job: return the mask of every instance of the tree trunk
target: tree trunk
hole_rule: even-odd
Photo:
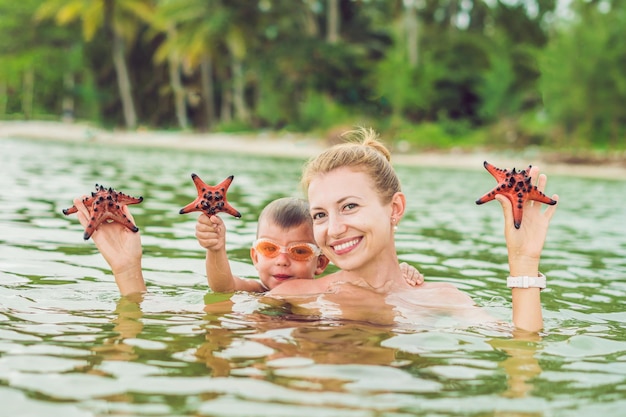
[[[328,6],[327,13],[327,42],[331,44],[337,43],[339,40],[340,23],[340,19],[339,0],[328,0],[327,5]]]
[[[185,95],[185,90],[182,84],[181,77],[181,62],[177,52],[173,51],[168,55],[168,61],[170,84],[174,98],[175,110],[178,123],[180,128],[184,130],[188,127],[187,111]],[[168,35],[172,40],[176,35],[176,30],[171,24],[168,28]]]
[[[0,80],[0,117],[5,115],[6,113],[7,106],[8,100],[8,90],[6,81],[2,80]]]
[[[204,103],[208,128],[211,129],[216,123],[216,115],[213,79],[213,72],[211,58],[208,54],[205,54],[202,59],[200,64],[201,72],[201,81],[202,95]]]
[[[225,88],[222,90],[220,118],[220,122],[224,123],[228,123],[232,121],[232,93],[230,88]]]
[[[125,61],[124,42],[122,38],[115,32],[113,32],[113,60],[116,71],[120,96],[127,129],[134,129],[137,125],[137,118],[132,95],[132,86],[129,75],[127,66]]]
[[[245,84],[241,60],[237,58],[233,57],[232,65],[233,79],[233,101],[235,112],[235,119],[239,121],[247,122],[251,119],[245,102]]]
[[[32,119],[33,113],[34,81],[34,70],[30,68],[26,70],[23,76],[22,103],[22,110],[26,120]]]
[[[320,32],[315,13],[311,9],[305,5],[303,13],[304,13],[304,18],[303,16],[304,22],[305,32],[308,36],[313,38],[317,38]]]
[[[104,0],[105,21],[104,26],[112,43],[112,58],[117,77],[119,91],[126,127],[133,130],[137,124],[137,119],[136,112],[132,95],[132,86],[129,75],[127,65],[125,61],[125,53],[124,42],[121,36],[115,30],[113,25],[115,0]]]
[[[406,40],[407,48],[407,52],[410,68],[416,68],[419,63],[419,24],[417,14],[417,0],[405,0],[404,2],[406,10],[405,15]]]
[[[68,71],[69,72],[65,72],[63,80],[64,84],[64,95],[62,101],[62,121],[66,123],[70,123],[74,121],[75,108],[74,95],[74,88],[75,84],[74,79],[74,74]]]

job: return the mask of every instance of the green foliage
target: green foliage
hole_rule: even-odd
[[[351,124],[354,119],[354,115],[350,111],[340,104],[334,101],[326,94],[321,94],[314,91],[309,91],[307,96],[302,102],[298,103],[300,117],[299,123],[295,126],[297,130],[305,131],[327,129],[336,125]]]
[[[480,129],[464,129],[457,127],[452,131],[449,124],[441,123],[431,123],[425,122],[416,125],[406,124],[400,126],[393,130],[393,142],[392,146],[399,151],[414,151],[440,149],[469,148],[484,145],[486,136]]]
[[[228,122],[222,122],[217,126],[216,130],[226,133],[241,133],[252,132],[256,130],[253,126],[246,122],[240,121],[230,121]]]
[[[626,44],[622,41],[626,36],[626,6],[616,7],[609,12],[601,10],[591,4],[576,2],[581,20],[556,30],[547,47],[539,54],[542,74],[540,84],[547,113],[552,121],[562,126],[562,134],[554,138],[562,145],[586,146],[592,143],[610,143],[621,148],[625,145],[624,141],[626,114],[626,109],[623,105],[626,99],[626,74],[623,70],[626,60]]]
[[[424,64],[415,69],[406,64],[406,53],[404,44],[396,40],[383,59],[376,65],[376,72],[373,77],[376,84],[376,96],[384,105],[388,107],[393,118],[404,118],[423,119],[428,118],[430,104],[436,96],[435,81],[440,69],[436,62],[426,59]]]
[[[0,31],[3,35],[0,39],[0,83],[3,83],[8,93],[6,97],[0,99],[5,104],[4,113],[0,117],[21,118],[50,118],[61,114],[61,97],[66,93],[63,79],[65,71],[82,67],[81,59],[82,53],[73,28],[60,28],[51,22],[37,22],[33,17],[41,2],[34,0],[27,0],[18,2],[0,2]]]
[[[625,2],[573,0],[573,18],[561,21],[553,13],[556,0],[538,0],[530,10],[526,2],[463,0],[417,2],[414,10],[402,1],[339,1],[339,41],[327,41],[327,10],[334,2],[221,0],[132,0],[108,3],[100,0],[23,0],[19,2],[0,1],[0,106],[0,117],[60,117],[64,100],[73,99],[75,116],[109,126],[120,125],[126,116],[130,96],[136,103],[138,124],[155,128],[172,128],[181,115],[181,90],[187,117],[194,128],[239,132],[258,128],[325,131],[339,125],[353,126],[358,119],[394,133],[413,148],[446,148],[484,143],[493,146],[574,146],[626,147],[626,72],[626,6]],[[114,58],[111,33],[124,40],[123,51]],[[119,84],[122,60],[126,66],[128,85]]]
[[[515,75],[510,57],[507,52],[509,45],[501,45],[496,42],[490,50],[489,57],[489,68],[485,71],[479,84],[477,90],[479,94],[483,99],[479,112],[485,121],[495,121],[499,118],[513,114],[520,109],[521,103],[521,97],[512,91],[513,84],[515,80]]]

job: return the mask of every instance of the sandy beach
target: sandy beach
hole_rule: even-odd
[[[266,133],[244,134],[173,132],[140,130],[132,132],[122,131],[109,131],[86,124],[39,121],[0,121],[0,138],[22,138],[79,143],[86,142],[109,144],[113,146],[134,146],[205,151],[218,151],[301,158],[306,159],[319,153],[329,145],[325,138],[303,135]],[[505,168],[523,168],[528,164],[539,165],[544,173],[555,175],[569,175],[581,177],[626,180],[626,165],[617,163],[589,164],[569,164],[549,162],[536,149],[515,153],[493,153],[477,150],[472,152],[451,151],[447,152],[394,153],[392,159],[394,164],[430,167],[442,167],[483,170],[483,161],[487,160],[495,165]]]

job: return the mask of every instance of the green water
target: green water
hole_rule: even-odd
[[[194,238],[195,215],[178,215],[178,210],[196,197],[190,175],[193,171],[210,184],[234,174],[228,200],[243,214],[242,220],[224,216],[228,231],[227,247],[236,275],[254,276],[248,256],[260,209],[273,198],[288,195],[299,196],[298,181],[302,160],[163,150],[109,148],[89,143],[73,145],[21,140],[0,140],[0,400],[3,415],[20,416],[364,416],[621,416],[626,405],[626,209],[626,182],[549,176],[548,193],[560,194],[559,208],[551,226],[540,269],[548,276],[549,287],[542,295],[547,328],[538,338],[513,337],[508,326],[463,328],[441,320],[435,325],[407,315],[397,327],[282,314],[251,295],[236,294],[232,304],[208,292],[204,275],[204,254]],[[510,317],[509,292],[505,287],[506,262],[500,205],[475,206],[473,201],[491,188],[494,182],[486,171],[438,170],[398,166],[409,208],[397,234],[400,258],[423,271],[428,280],[452,282],[505,321]],[[121,298],[104,262],[76,220],[61,213],[76,196],[92,191],[96,182],[145,199],[131,210],[143,236],[145,277],[150,291],[141,299]],[[206,302],[213,306],[211,314],[203,311]]]

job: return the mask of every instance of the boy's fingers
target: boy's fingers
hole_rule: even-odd
[[[209,219],[211,223],[216,226],[222,225],[223,223],[222,219],[219,216],[215,215],[211,215]]]

